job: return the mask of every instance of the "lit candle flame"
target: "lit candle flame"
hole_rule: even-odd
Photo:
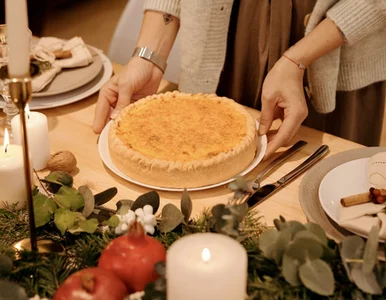
[[[29,104],[26,104],[25,108],[25,112],[27,116],[28,120],[30,117],[30,113]]]
[[[206,262],[210,261],[211,257],[211,254],[209,249],[208,248],[204,248],[202,252],[202,258],[203,262],[208,263]]]
[[[5,154],[7,151],[7,149],[9,145],[9,134],[7,128],[5,128],[4,135],[4,140],[3,147]]]

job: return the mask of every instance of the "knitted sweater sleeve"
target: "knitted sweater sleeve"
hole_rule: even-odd
[[[145,0],[144,6],[144,10],[150,10],[162,12],[167,13],[174,16],[178,18],[180,17],[180,1],[182,0]]]
[[[353,44],[359,41],[363,38],[380,29],[386,27],[386,0],[340,0],[328,10],[326,15],[337,25],[342,32],[348,44]]]

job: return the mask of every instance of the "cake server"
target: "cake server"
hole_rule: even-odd
[[[296,168],[274,183],[265,185],[258,189],[245,199],[246,203],[248,204],[249,208],[253,208],[264,201],[269,197],[281,189],[296,178],[307,170],[322,158],[329,152],[329,148],[327,145],[323,145],[316,150],[313,154]]]

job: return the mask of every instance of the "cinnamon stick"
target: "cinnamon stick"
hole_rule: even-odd
[[[72,56],[72,55],[71,51],[67,50],[68,51],[58,50],[53,52],[57,60],[58,59],[62,59],[71,58]]]
[[[355,205],[363,204],[371,201],[371,198],[372,194],[368,192],[360,194],[359,194],[346,197],[341,199],[341,204],[345,207],[349,207]]]

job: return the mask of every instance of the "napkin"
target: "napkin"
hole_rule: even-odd
[[[379,235],[381,239],[386,239],[386,213],[384,212],[385,206],[384,204],[365,203],[367,204],[356,205],[349,207],[344,207],[340,205],[339,216],[339,225],[349,230],[354,232],[365,236],[369,233],[373,226],[376,226],[380,230]]]
[[[55,77],[59,73],[65,68],[83,67],[92,63],[93,59],[92,55],[81,37],[75,37],[67,41],[52,37],[45,37],[40,39],[37,45],[32,49],[32,56],[37,60],[43,62],[47,62],[51,64],[51,68],[45,70],[40,74],[32,78],[32,86],[33,92],[38,92],[45,88]],[[59,51],[57,50],[67,51],[71,51],[72,57],[63,59],[56,59],[53,51]]]
[[[347,229],[356,233],[367,236],[374,225],[380,230],[379,237],[386,240],[386,215],[385,210],[386,204],[375,204],[371,202],[349,207],[344,207],[339,203],[339,211],[338,224]],[[379,189],[386,189],[386,153],[382,152],[375,155],[370,158],[368,164],[368,179],[370,186]]]

